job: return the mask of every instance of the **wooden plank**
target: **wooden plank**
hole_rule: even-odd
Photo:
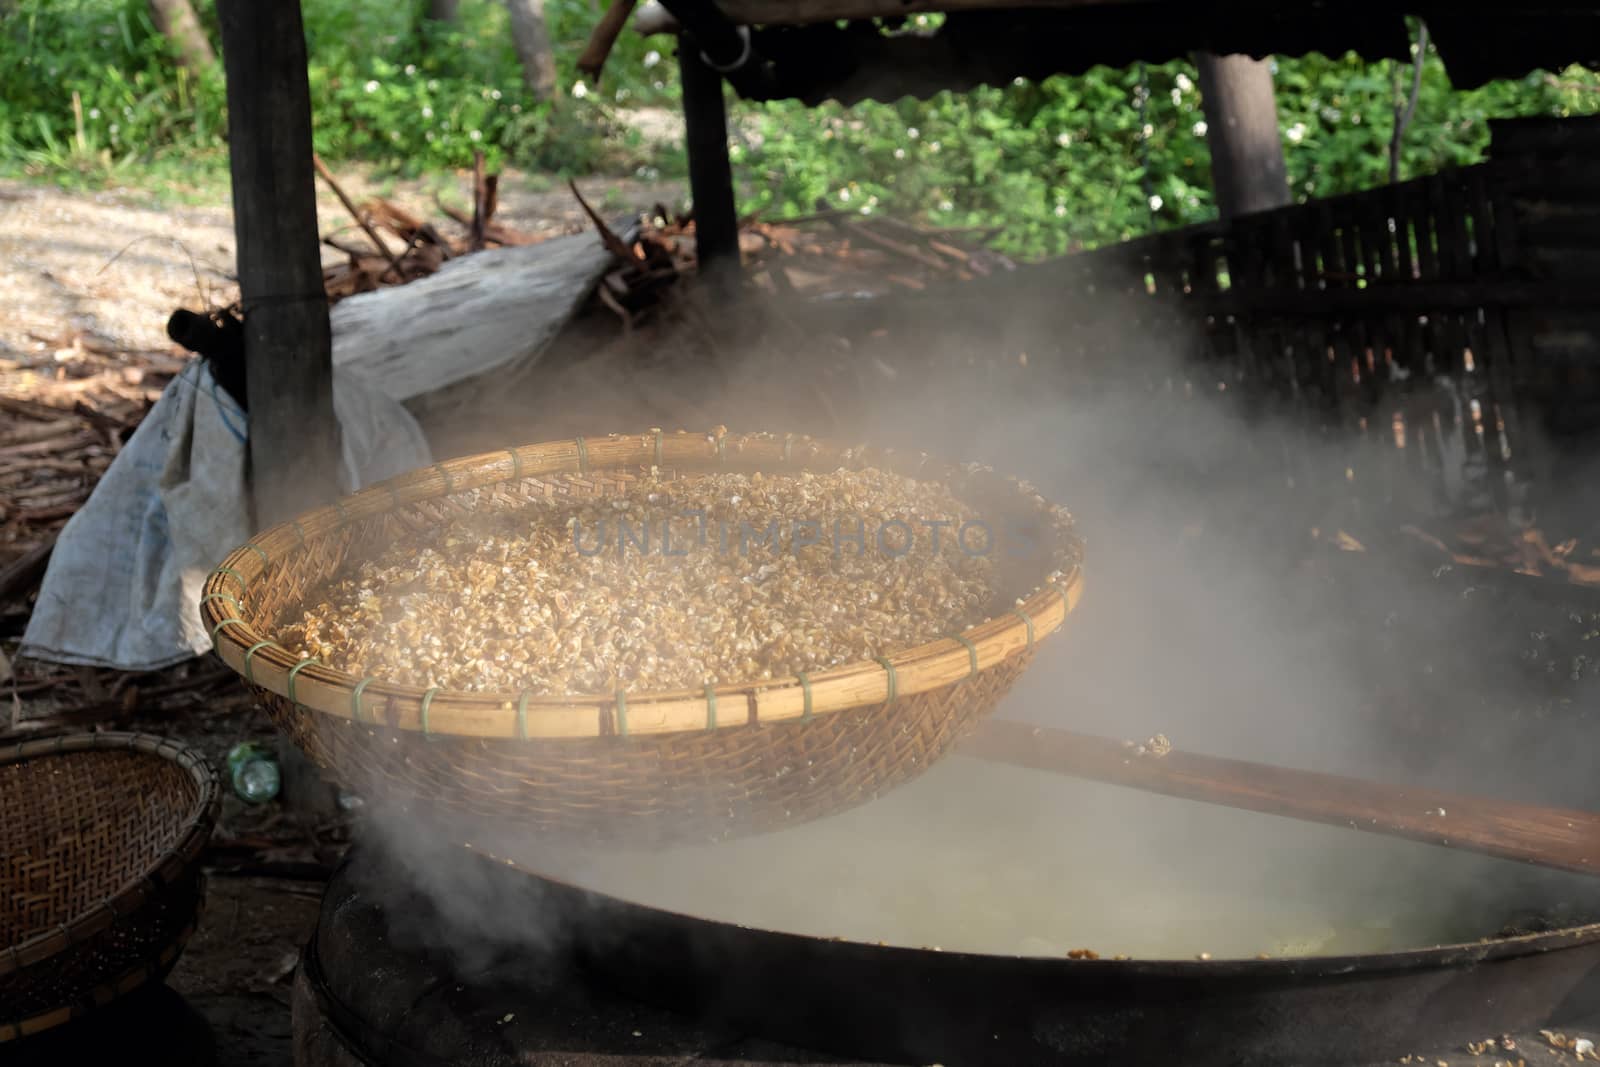
[[[1466,185],[1464,194],[1471,217],[1471,237],[1474,273],[1479,277],[1494,275],[1500,270],[1499,247],[1495,232],[1495,223],[1485,168],[1470,168],[1464,174]]]
[[[351,371],[403,403],[422,421],[469,413],[504,390],[516,388],[518,378],[536,366],[544,350],[575,313],[614,259],[594,230],[529,245],[489,250],[448,260],[435,274],[408,283],[346,298],[332,309],[334,365]],[[637,224],[621,217],[611,227],[626,244],[636,239]]]
[[[1600,156],[1600,121],[1593,116],[1553,118],[1553,117],[1492,118],[1488,120],[1491,137],[1491,155],[1496,158],[1541,155],[1569,156],[1576,155]]]
[[[1560,247],[1582,246],[1593,243],[1600,234],[1600,203],[1591,193],[1589,197],[1564,199],[1517,200],[1514,204],[1525,240],[1533,243],[1552,243]]]
[[[1362,204],[1357,212],[1361,258],[1369,288],[1392,281],[1396,270],[1393,252],[1393,239],[1388,227],[1391,215],[1388,203],[1390,197],[1385,193],[1370,197]]]
[[[1507,177],[1499,167],[1485,167],[1487,190],[1493,215],[1496,256],[1500,270],[1508,274],[1517,271],[1522,265],[1520,240],[1516,213]]]
[[[1094,780],[1180,798],[1376,833],[1582,874],[1600,874],[1600,814],[1574,809],[1536,806],[1488,797],[1427,789],[1172,750],[1163,756],[1139,755],[1120,741],[1004,720],[989,720],[956,750],[961,754],[994,762]]]
[[[1309,250],[1303,246],[1296,233],[1291,212],[1275,212],[1270,215],[1272,242],[1270,250],[1273,260],[1275,283],[1283,288],[1293,290],[1304,290],[1308,288],[1308,279],[1310,275]]]
[[[1347,284],[1351,288],[1373,285],[1375,281],[1368,272],[1363,260],[1359,245],[1360,241],[1360,223],[1357,213],[1349,208],[1334,215],[1339,234],[1338,238],[1343,269],[1351,276]]]
[[[1530,236],[1523,253],[1523,263],[1529,272],[1537,277],[1555,280],[1588,279],[1600,278],[1600,248],[1588,247],[1559,248],[1542,244]]]
[[[250,469],[257,525],[266,525],[337,497],[340,447],[332,400],[331,336],[318,239],[305,42],[298,0],[270,3],[218,0],[227,85],[230,158],[241,301],[245,311],[245,343],[250,404]]]
[[[1495,399],[1505,426],[1502,437],[1509,447],[1510,457],[1508,461],[1522,478],[1530,474],[1537,477],[1540,449],[1536,441],[1524,432],[1527,401],[1515,387],[1515,371],[1514,354],[1509,342],[1512,315],[1500,309],[1490,308],[1486,310],[1483,332],[1491,394]]]
[[[1452,271],[1457,279],[1467,280],[1477,276],[1476,266],[1469,229],[1471,206],[1465,179],[1460,173],[1450,175],[1444,180],[1446,217],[1440,223],[1448,235],[1451,252]]]
[[[1354,288],[1353,278],[1345,278],[1347,270],[1337,235],[1337,227],[1331,210],[1326,202],[1314,202],[1307,207],[1314,207],[1315,211],[1306,215],[1308,239],[1306,243],[1314,250],[1315,264],[1309,264],[1308,276],[1315,282],[1314,288],[1330,290],[1337,289]]]
[[[1219,292],[1217,243],[1210,236],[1191,234],[1185,238],[1185,250],[1188,261],[1192,265],[1191,284],[1193,293],[1197,295],[1211,295]]]
[[[1224,239],[1228,250],[1231,280],[1230,291],[1265,287],[1270,283],[1268,249],[1270,242],[1266,215],[1236,219]]]
[[[1280,289],[1233,289],[1210,296],[1197,296],[1190,298],[1204,314],[1274,314],[1308,317],[1372,316],[1404,312],[1467,311],[1486,306],[1585,309],[1600,306],[1595,286],[1579,281],[1530,282],[1489,280],[1464,282],[1417,282],[1406,285],[1380,285],[1359,289],[1336,289],[1304,292]]]
[[[1415,281],[1419,276],[1419,266],[1414,247],[1416,220],[1414,186],[1399,186],[1393,188],[1395,231],[1393,235],[1396,256],[1394,277],[1398,282],[1406,283]]]
[[[1416,242],[1416,263],[1422,280],[1434,281],[1444,278],[1437,250],[1437,211],[1436,192],[1437,176],[1433,176],[1422,186],[1411,190],[1410,205]]]
[[[1468,328],[1468,342],[1472,350],[1475,368],[1471,374],[1465,376],[1468,381],[1482,384],[1479,398],[1484,408],[1484,458],[1486,481],[1485,488],[1495,509],[1502,511],[1509,505],[1509,488],[1504,474],[1513,467],[1504,454],[1511,449],[1510,423],[1505,414],[1513,395],[1508,390],[1504,392],[1491,364],[1498,354],[1493,352],[1494,338],[1499,329],[1498,323],[1487,314],[1483,322],[1471,321]]]

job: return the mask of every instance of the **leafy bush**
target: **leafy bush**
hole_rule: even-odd
[[[0,23],[0,157],[55,171],[84,174],[109,171],[163,153],[220,157],[220,138],[225,125],[221,71],[208,71],[197,78],[173,67],[142,3],[101,0],[17,0]]]
[[[1206,128],[1193,66],[1178,61],[1141,70],[1094,70],[1082,76],[888,104],[830,105],[809,111],[791,103],[739,107],[744,140],[735,150],[750,208],[776,215],[814,211],[819,201],[868,213],[884,209],[947,226],[1004,226],[1002,245],[1022,254],[1054,254],[1214,217]],[[1392,72],[1392,64],[1313,55],[1275,63],[1278,110],[1291,186],[1300,199],[1354,191],[1386,182],[1396,94],[1409,91],[1410,68]],[[1488,117],[1585,114],[1600,110],[1600,76],[1578,69],[1455,93],[1436,54],[1429,53],[1416,111],[1403,142],[1401,178],[1480,161],[1488,144]],[[1398,90],[1390,73],[1403,74]]]
[[[646,82],[605,99],[595,94],[538,103],[525,86],[501,5],[485,0],[465,0],[456,24],[445,28],[423,18],[421,0],[304,0],[316,150],[331,160],[367,159],[407,173],[470,165],[475,150],[483,149],[492,167],[509,162],[574,174],[633,160],[625,154],[631,143],[612,116],[615,97],[650,100],[659,96]],[[214,69],[197,79],[172,64],[142,0],[18,0],[0,28],[0,159],[50,172],[172,159],[222,161],[227,116],[222,72]],[[597,13],[585,0],[550,0],[545,7],[566,87],[575,82],[569,63],[585,41]],[[215,11],[207,1],[195,5],[216,42]],[[634,38],[618,51],[642,60],[647,45]],[[72,101],[78,91],[84,118],[80,139]]]
[[[818,203],[868,213],[884,211],[948,226],[1002,227],[1002,246],[1026,255],[1057,253],[1212,217],[1209,158],[1195,72],[1187,63],[1175,62],[913,100],[808,109],[791,102],[732,106],[733,156],[743,209],[773,216],[814,211]],[[503,9],[496,0],[463,0],[456,24],[444,28],[423,18],[425,0],[303,0],[317,150],[331,161],[360,159],[407,174],[463,167],[480,148],[490,162],[564,174],[634,171],[646,177],[683,175],[681,150],[657,146],[648,154],[631,120],[640,107],[676,108],[679,78],[670,48],[626,32],[618,42],[600,86],[580,85],[571,66],[599,13],[594,0],[545,0],[560,73],[558,99],[538,103],[525,88]],[[160,161],[222,165],[226,115],[220,71],[194,78],[174,68],[141,0],[14,0],[0,30],[0,164],[90,178]],[[1410,66],[1314,55],[1276,63],[1279,115],[1293,190],[1302,198],[1356,190],[1386,181],[1394,105],[1409,86]],[[1600,107],[1600,78],[1581,69],[1454,93],[1439,58],[1429,52],[1415,116],[1404,143],[1403,177],[1481,159],[1490,115],[1589,113]],[[215,41],[211,0],[196,4]]]

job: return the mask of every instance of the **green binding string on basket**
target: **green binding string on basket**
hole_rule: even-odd
[[[707,706],[707,720],[706,727],[707,731],[714,731],[717,727],[717,698],[715,690],[711,684],[706,684],[705,689],[705,694]]]
[[[789,433],[785,435],[784,441],[782,458],[785,465],[792,464],[793,434]]]
[[[239,584],[241,593],[248,590],[248,583],[236,570],[226,567],[219,567],[212,573],[215,575],[224,575],[232,578]]]
[[[302,547],[306,544],[308,539],[305,531],[301,523],[297,520],[292,520],[291,525],[292,529],[296,532],[300,546]]]
[[[431,704],[434,696],[438,691],[438,687],[432,687],[425,692],[422,699],[420,713],[421,730],[425,737],[431,738],[430,715]]]
[[[807,672],[799,672],[797,676],[803,691],[803,704],[802,721],[806,721],[812,718],[813,712],[813,697],[811,683]]]
[[[267,566],[270,560],[266,552],[253,542],[247,542],[241,547],[249,549],[257,553],[261,560],[263,567]]]
[[[299,703],[296,696],[296,685],[298,672],[309,664],[321,662],[315,657],[307,657],[290,669],[287,678],[288,699],[295,704]]]
[[[895,703],[897,694],[897,681],[895,668],[887,657],[877,657],[876,661],[886,669],[887,679],[887,694],[885,702],[885,706]]]
[[[625,692],[619,689],[616,693],[615,702],[617,733],[621,736],[628,736],[627,703]]]
[[[202,606],[207,603],[214,600],[220,600],[229,603],[237,614],[242,615],[242,608],[236,598],[231,594],[219,592],[208,594],[202,598],[201,602]],[[238,620],[226,620],[229,621],[240,621]]]
[[[663,435],[660,429],[653,430],[654,442],[654,464],[658,468],[664,465],[663,458]]]
[[[714,441],[718,460],[720,465],[725,465],[726,459],[724,445],[724,437],[720,435],[714,437]]]
[[[384,483],[390,495],[391,508],[397,509],[402,506],[401,500],[398,487],[394,480],[390,479]]]
[[[585,440],[580,436],[575,438],[575,443],[579,461],[579,469],[581,473],[587,473],[589,470],[589,460]]]
[[[952,635],[951,639],[957,641],[965,647],[969,656],[969,678],[976,676],[979,672],[978,657],[978,651],[972,641],[963,635]]]
[[[519,696],[516,706],[516,725],[518,738],[522,740],[528,740],[527,727],[527,704],[530,694],[525,689]]]
[[[454,491],[453,479],[448,469],[442,464],[435,464],[434,468],[440,475],[444,483],[444,491],[445,495],[451,495]]]
[[[512,463],[513,478],[519,481],[523,480],[522,463],[519,452],[515,449],[508,450]]]
[[[1026,629],[1027,648],[1031,650],[1034,645],[1035,638],[1033,621],[1021,608],[1013,609],[1012,614],[1016,615],[1025,623]]]
[[[353,721],[360,723],[364,721],[361,702],[363,693],[369,684],[375,679],[371,675],[361,679],[354,688],[351,695],[351,711]]]
[[[333,503],[342,526],[349,522],[349,516],[346,508],[342,500],[336,499]]]
[[[249,647],[244,654],[245,675],[248,682],[253,685],[255,681],[253,674],[253,654],[263,647],[281,647],[271,640],[262,640]]]
[[[212,628],[210,636],[213,647],[217,646],[217,639],[221,629],[226,625],[233,624],[246,625],[242,619],[237,617],[229,617],[221,620]],[[217,594],[221,596],[227,596],[224,594]]]

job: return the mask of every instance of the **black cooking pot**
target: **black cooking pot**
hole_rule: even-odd
[[[306,966],[320,1009],[374,1064],[514,1063],[529,1051],[643,1052],[630,1027],[638,1027],[659,1054],[727,1047],[732,1034],[754,1034],[850,1059],[899,1063],[1105,1065],[1366,1064],[1433,1049],[1427,1063],[1491,1036],[1514,1032],[1542,1045],[1537,1028],[1580,1024],[1600,1013],[1600,923],[1475,943],[1352,957],[1173,961],[1036,959],[875,946],[750,929],[628,903],[484,859],[461,857],[495,882],[499,905],[527,909],[530,929],[560,932],[559,940],[516,949],[476,942],[469,929],[453,927],[377,852],[359,848],[331,884]],[[617,1008],[604,989],[678,1013],[637,1022],[639,1008]],[[603,1021],[620,1011],[626,1022],[608,1029]]]

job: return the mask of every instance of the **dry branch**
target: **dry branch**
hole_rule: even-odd
[[[321,159],[314,153],[313,163],[318,173],[329,186],[346,209],[372,241],[379,252],[387,258],[397,278],[403,277],[403,271],[399,260],[382,240],[376,231],[350,199]]]
[[[583,51],[576,62],[577,71],[594,80],[599,81],[605,63],[638,0],[613,0],[594,29]]]

